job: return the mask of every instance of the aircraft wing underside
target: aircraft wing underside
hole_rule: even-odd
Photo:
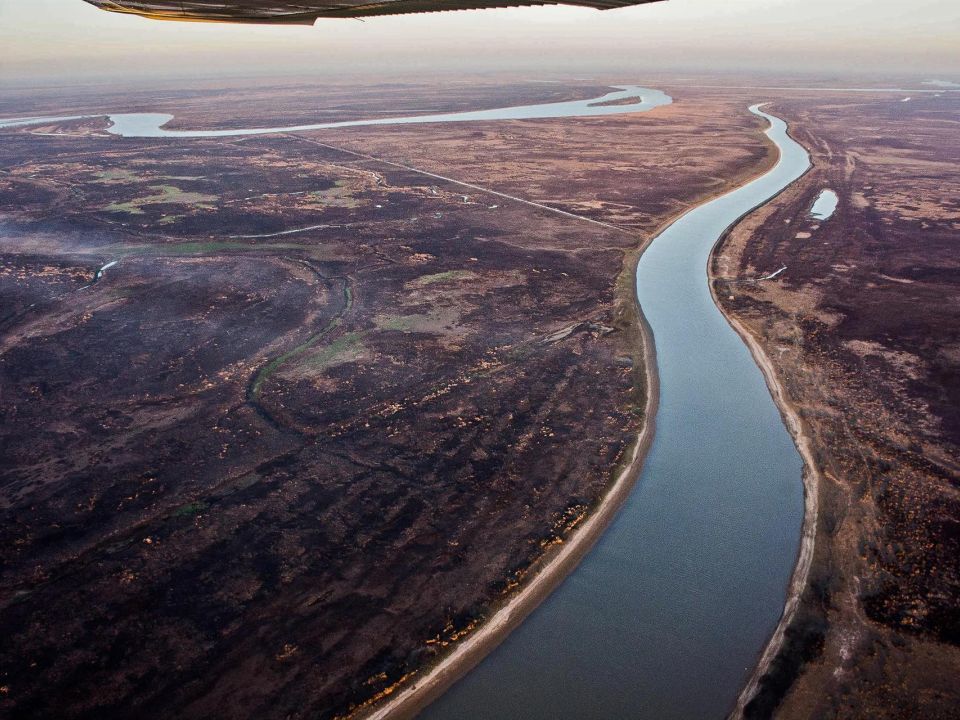
[[[317,18],[351,18],[458,10],[566,4],[603,9],[609,9],[654,2],[659,0],[377,0],[243,0],[84,0],[104,10],[166,20],[284,24],[313,24]]]

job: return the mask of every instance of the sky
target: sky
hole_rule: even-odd
[[[104,12],[79,0],[0,0],[0,83],[75,82],[115,77],[151,78],[292,73],[320,76],[378,75],[424,79],[434,74],[472,72],[610,73],[633,74],[647,71],[748,70],[857,76],[866,73],[908,74],[960,82],[960,0],[678,0],[603,12],[585,8],[546,7],[454,12],[382,18],[321,20],[313,27],[273,27],[162,22]]]

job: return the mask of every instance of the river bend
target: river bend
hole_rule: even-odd
[[[672,98],[661,91],[634,85],[614,86],[613,91],[596,98],[488,109],[484,110],[344,121],[290,126],[199,130],[169,130],[164,127],[174,119],[173,115],[162,113],[111,113],[106,115],[110,122],[107,132],[127,138],[216,138],[285,133],[364,126],[400,125],[430,123],[520,120],[578,117],[597,117],[648,111],[672,102]],[[105,115],[76,115],[55,117],[32,117],[0,119],[0,129],[102,117]]]
[[[685,214],[660,234],[643,254],[637,269],[637,297],[655,340],[660,389],[655,438],[638,481],[624,507],[592,551],[554,593],[482,663],[423,713],[425,720],[590,720],[688,720],[725,717],[780,617],[798,548],[803,517],[802,462],[753,357],[713,302],[705,269],[715,242],[733,222],[789,185],[809,168],[809,155],[788,134],[785,122],[754,107],[750,110],[771,123],[766,133],[781,153],[777,165],[760,177]]]

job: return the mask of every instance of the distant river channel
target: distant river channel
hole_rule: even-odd
[[[685,214],[659,235],[643,254],[637,270],[637,297],[655,338],[660,394],[655,439],[631,496],[599,542],[561,586],[476,668],[420,715],[425,720],[610,720],[723,718],[730,710],[780,617],[798,550],[803,517],[802,462],[750,352],[713,303],[706,275],[707,260],[718,237],[738,218],[777,194],[810,166],[807,152],[788,136],[786,123],[754,107],[750,111],[772,123],[766,133],[781,151],[777,165],[762,176]]]
[[[367,126],[397,125],[435,123],[541,119],[577,117],[598,117],[628,113],[645,112],[672,102],[672,98],[661,91],[633,85],[615,86],[613,91],[597,98],[496,108],[484,110],[409,116],[362,119],[288,126],[197,130],[169,129],[165,127],[175,116],[163,113],[106,113],[110,122],[107,132],[129,138],[210,138],[248,136]],[[25,117],[0,119],[0,129],[97,118],[105,115],[75,115],[51,117]]]

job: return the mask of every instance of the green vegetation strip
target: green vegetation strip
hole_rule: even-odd
[[[101,254],[115,256],[157,256],[214,254],[227,251],[252,252],[265,252],[297,250],[307,253],[312,257],[326,257],[325,248],[317,245],[290,243],[279,243],[261,244],[221,241],[198,242],[194,241],[146,245],[108,246],[97,249]]]
[[[476,273],[468,270],[452,270],[435,274],[422,276],[414,280],[407,283],[407,285],[415,287],[421,287],[440,282],[475,279],[478,277]]]
[[[192,192],[186,192],[175,186],[169,185],[155,185],[150,188],[159,192],[158,194],[137,198],[124,203],[112,203],[104,207],[105,212],[124,212],[130,214],[144,214],[143,206],[157,204],[178,204],[191,205],[204,209],[216,209],[207,203],[218,200],[218,196]]]
[[[263,383],[271,377],[284,363],[308,350],[323,337],[340,325],[343,315],[352,307],[353,301],[352,289],[345,282],[344,287],[345,306],[339,315],[334,318],[321,330],[307,338],[304,342],[275,358],[262,367],[256,375],[250,387],[249,397],[251,401],[258,401]],[[343,350],[347,347],[347,339],[357,335],[354,341],[359,340],[363,333],[354,332],[347,335],[331,344],[328,350],[332,350],[337,343],[344,342]]]

